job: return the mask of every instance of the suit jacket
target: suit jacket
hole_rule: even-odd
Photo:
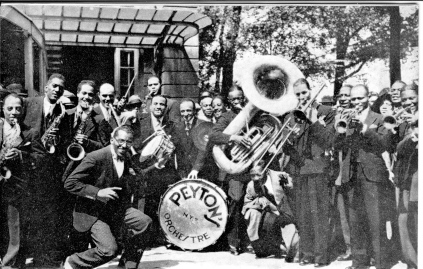
[[[226,145],[229,143],[230,135],[223,133],[226,128],[236,116],[237,114],[232,111],[233,110],[228,110],[221,116],[213,127],[212,132],[209,138],[210,146],[217,145]],[[228,194],[233,200],[237,201],[241,200],[245,193],[245,183],[250,180],[248,173],[242,173],[237,175],[230,174],[226,174],[225,180],[229,181]]]
[[[290,162],[296,167],[293,172],[303,175],[317,173],[329,172],[331,158],[330,151],[332,147],[335,130],[333,127],[333,121],[334,117],[332,109],[329,106],[319,105],[317,117],[325,116],[326,127],[318,122],[312,123],[308,121],[300,123],[297,123],[300,130],[298,135],[293,135],[291,139],[292,139],[294,146],[289,148],[297,152],[291,152],[290,155],[298,157],[292,158]],[[294,117],[290,116],[292,122]]]
[[[16,148],[20,150],[22,155],[22,159],[10,160],[4,160],[3,165],[8,168],[11,172],[11,177],[7,180],[1,182],[2,197],[6,202],[11,203],[18,203],[24,194],[27,193],[28,181],[30,177],[30,172],[32,171],[33,165],[32,166],[33,160],[37,157],[36,153],[32,154],[31,149],[31,144],[25,145],[27,142],[31,142],[32,139],[31,134],[29,131],[29,127],[22,123],[20,124],[21,132],[20,137],[22,141]],[[4,142],[4,132],[3,134],[4,119],[0,117],[0,150],[3,146]]]
[[[185,122],[179,122],[175,124],[175,131],[177,143],[175,153],[176,151],[176,155],[178,167],[177,169],[180,173],[181,177],[185,177],[189,174],[191,170],[195,170],[199,171],[204,167],[205,157],[206,151],[199,150],[195,145],[193,139],[192,134],[192,130],[201,123],[204,121],[198,119],[194,117],[191,128],[187,135],[186,129]]]
[[[69,117],[66,113],[59,124],[59,131],[57,135],[60,137],[59,144],[56,148],[54,155],[49,154],[42,144],[41,139],[46,130],[46,126],[44,114],[44,105],[43,101],[45,96],[39,96],[37,97],[32,97],[25,99],[24,104],[24,108],[23,125],[30,127],[30,129],[32,140],[32,149],[37,151],[45,157],[66,157],[66,149],[69,142],[72,138],[70,133],[69,124]],[[60,106],[56,105],[53,111],[53,115],[58,115],[61,113]],[[38,158],[37,166],[44,166],[45,164],[43,160],[45,158]]]
[[[174,122],[178,122],[181,121],[180,108],[180,103],[174,99],[167,96],[164,97],[167,99],[167,104],[164,115],[172,121]],[[149,114],[150,112],[150,108],[152,99],[151,97],[147,99],[146,104],[146,110]]]
[[[387,130],[383,126],[383,116],[370,110],[364,122],[368,126],[368,130],[363,134],[356,132],[350,125],[345,134],[336,135],[335,145],[338,150],[351,149],[351,165],[356,169],[362,169],[363,172],[367,180],[375,182],[383,182],[388,180],[389,175],[384,161],[382,158],[382,153],[389,150],[391,146],[388,143],[390,135]]]
[[[96,112],[93,110],[90,115],[90,117],[86,119],[86,127],[82,130],[83,134],[87,135],[88,138],[86,143],[83,147],[86,153],[92,152],[92,151],[100,149],[104,146],[100,141],[97,122],[95,120],[95,116],[97,116]],[[75,114],[77,109],[76,107],[65,111],[69,116],[69,125],[68,127],[71,132],[71,137],[75,137],[81,123],[74,127],[74,122]],[[71,160],[68,164],[62,177],[62,182],[64,182],[69,175],[76,167],[81,161],[77,161]],[[69,141],[72,142],[74,141]]]
[[[95,119],[96,117],[98,118],[99,116],[95,110],[93,109],[90,115],[86,120],[86,125],[84,129],[82,130],[83,134],[87,135],[88,139],[86,145],[84,145],[84,148],[86,152],[90,152],[99,149],[103,147],[103,144],[98,140],[100,140],[98,130],[99,126]],[[76,107],[66,111],[66,112],[69,116],[69,128],[71,131],[71,137],[75,137],[76,133],[78,130],[80,125],[78,125],[74,127],[74,122],[75,114],[77,110],[77,108]]]
[[[153,158],[142,163],[138,162],[139,155],[136,155],[137,160],[134,160],[135,167],[142,176],[142,178],[146,180],[146,185],[140,187],[139,196],[150,195],[154,195],[158,193],[162,194],[164,190],[166,190],[169,185],[174,183],[180,179],[175,167],[175,162],[174,155],[169,159],[163,169],[157,169],[153,167],[154,163],[158,161]],[[137,121],[131,125],[134,132],[134,137],[133,146],[138,153],[140,153],[144,147],[150,140],[143,143],[144,140],[149,137],[155,132],[152,124],[151,113],[147,114],[147,115],[139,113],[137,116]],[[165,116],[162,121],[162,125],[166,134],[171,136],[171,141],[177,148],[177,136],[175,133],[175,128],[174,123]]]
[[[103,146],[106,146],[110,144],[111,134],[116,127],[118,127],[118,123],[117,123],[115,118],[112,114],[109,121],[106,120],[100,107],[100,105],[96,106],[94,106],[93,111],[93,115],[95,122],[98,127],[98,139]]]
[[[131,165],[129,159],[125,161],[123,175],[119,178],[112,159],[111,146],[106,147],[89,153],[76,168],[66,179],[64,186],[67,191],[78,196],[73,215],[73,224],[76,230],[80,232],[87,232],[99,218],[110,225],[118,225],[123,218],[126,209],[131,206],[131,192],[133,184],[135,180],[133,169],[130,169]],[[109,187],[121,187],[123,190],[117,191],[119,198],[115,200],[110,200],[106,203],[97,200],[97,194],[100,189],[108,188]]]

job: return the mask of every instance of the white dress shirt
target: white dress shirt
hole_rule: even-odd
[[[99,104],[101,105],[99,105],[105,119],[105,120],[109,122],[110,120],[110,108],[108,108],[104,107],[102,103]],[[110,103],[109,105],[111,105]]]
[[[358,116],[358,117],[360,121],[360,122],[364,123],[364,122],[366,119],[369,113],[370,109],[370,107],[368,107],[362,111]]]

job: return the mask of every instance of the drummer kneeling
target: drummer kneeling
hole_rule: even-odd
[[[251,242],[257,258],[261,258],[273,255],[280,258],[282,255],[281,245],[284,241],[287,253],[286,262],[292,262],[296,253],[299,239],[298,233],[295,226],[292,212],[288,203],[288,198],[285,193],[285,188],[292,188],[292,179],[287,173],[275,171],[268,169],[264,171],[265,161],[260,161],[254,164],[250,172],[251,181],[248,183],[242,211],[244,218],[248,221],[247,233]]]

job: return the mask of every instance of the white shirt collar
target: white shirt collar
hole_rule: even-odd
[[[163,117],[159,118],[156,118],[151,112],[151,115],[152,125],[155,131],[157,131],[158,127],[158,126],[162,127],[163,119]]]

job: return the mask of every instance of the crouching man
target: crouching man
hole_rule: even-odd
[[[282,254],[281,245],[283,241],[287,252],[286,262],[292,262],[296,254],[299,238],[294,222],[292,213],[285,190],[287,188],[292,188],[292,179],[287,173],[274,171],[269,169],[264,170],[265,162],[260,161],[254,164],[250,171],[251,181],[247,184],[246,194],[244,198],[244,204],[242,212],[248,223],[247,232],[257,258],[261,258],[273,255],[279,259]]]
[[[132,131],[129,127],[124,126],[115,128],[112,134],[110,145],[106,147],[88,154],[71,174],[66,178],[65,187],[69,192],[78,196],[73,216],[73,226],[80,233],[88,233],[94,243],[94,247],[81,252],[74,253],[66,259],[64,266],[66,269],[75,268],[93,268],[106,263],[118,255],[118,249],[117,238],[122,226],[129,230],[128,235],[124,236],[125,262],[125,268],[137,268],[147,242],[148,230],[152,219],[140,211],[131,207],[131,191],[135,178],[135,173],[131,166],[129,158],[133,137]]]

